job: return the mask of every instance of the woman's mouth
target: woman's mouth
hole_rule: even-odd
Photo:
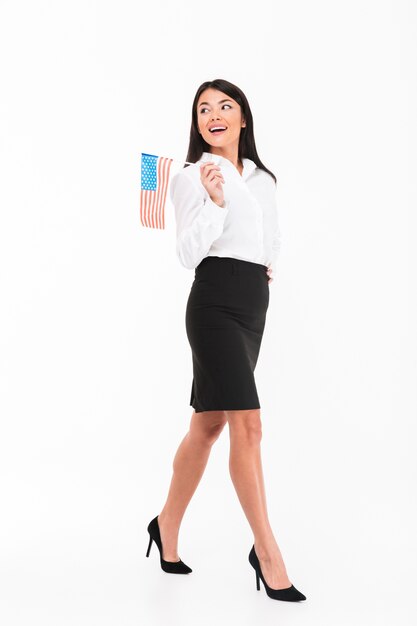
[[[209,130],[211,134],[216,135],[222,134],[222,133],[226,131],[226,127],[222,126],[217,126],[219,127],[214,127],[210,129]]]

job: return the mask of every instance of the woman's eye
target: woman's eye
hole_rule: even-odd
[[[206,110],[208,109],[205,107],[201,109],[200,112],[201,113],[202,113]],[[228,106],[226,107],[232,108],[231,105],[227,104],[224,104],[222,108],[225,106]]]

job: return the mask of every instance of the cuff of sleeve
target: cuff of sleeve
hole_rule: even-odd
[[[272,270],[272,277],[275,278],[276,278],[277,274],[278,262],[278,254],[277,252],[273,252],[270,261],[270,266]]]
[[[223,223],[229,210],[229,201],[225,199],[222,206],[215,203],[208,195],[204,202],[204,206],[202,211],[204,215],[210,218],[210,220],[214,220]]]
[[[277,276],[277,265],[276,260],[274,260],[268,264],[269,268],[272,270],[270,276],[273,280],[276,280]]]

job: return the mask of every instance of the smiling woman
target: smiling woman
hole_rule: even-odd
[[[160,514],[149,523],[150,545],[155,541],[160,551],[161,567],[169,573],[189,573],[193,571],[177,556],[177,545],[179,527],[187,506],[203,474],[212,446],[227,423],[230,435],[230,473],[239,498],[254,535],[254,543],[247,558],[256,572],[257,590],[261,579],[270,598],[289,601],[305,600],[306,596],[296,589],[289,579],[268,519],[260,453],[261,428],[259,399],[254,375],[263,336],[269,302],[269,285],[272,271],[280,246],[280,235],[275,194],[276,178],[262,163],[256,151],[251,110],[243,92],[230,82],[218,79],[203,83],[198,89],[193,102],[190,142],[186,161],[190,163],[171,179],[170,192],[175,209],[177,232],[177,255],[182,264],[195,272],[187,303],[185,319],[187,336],[191,348],[193,371],[190,404],[194,409],[189,430],[176,453],[172,480],[167,500]]]
[[[253,129],[253,119],[248,100],[240,88],[223,79],[216,79],[202,84],[197,90],[192,105],[192,118],[189,147],[186,159],[187,162],[196,162],[204,151],[211,152],[226,157],[237,167],[242,157],[246,157],[254,161],[257,167],[268,173],[277,184],[276,177],[261,161],[257,152]],[[211,132],[211,128],[220,126],[226,129],[220,132]],[[213,145],[213,137],[218,137],[221,139]]]
[[[200,143],[199,157],[195,164],[183,169],[171,181],[171,196],[175,209],[177,228],[177,255],[184,266],[195,270],[195,277],[186,308],[186,327],[193,358],[193,377],[190,404],[198,414],[215,410],[230,411],[261,409],[254,374],[262,339],[269,299],[270,265],[275,261],[279,240],[274,178],[272,174],[245,154],[244,133],[252,148],[251,155],[259,161],[254,146],[252,115],[247,101],[235,86],[226,85],[227,93],[211,83],[200,87],[194,100],[191,139]],[[211,150],[200,151],[205,144]],[[210,334],[210,350],[206,342]],[[230,283],[229,273],[235,276]]]
[[[220,134],[229,128],[227,126],[213,123],[207,127],[211,134]],[[201,102],[199,109],[199,117],[202,118],[210,111],[210,107],[202,106],[203,105],[210,105],[206,102]],[[228,109],[232,110],[233,108],[231,105],[226,103],[231,101],[227,99],[220,99],[217,104],[222,106],[222,110],[228,110]],[[238,107],[235,101],[236,111]]]
[[[205,141],[211,143],[207,133],[216,136],[225,135],[227,130],[229,145],[232,140],[239,139],[241,128],[245,127],[245,122],[242,123],[241,107],[236,101],[222,98],[217,100],[218,95],[222,95],[220,91],[213,89],[208,89],[204,92],[206,98],[212,98],[213,102],[200,102],[198,109],[198,118],[197,122],[199,131]],[[211,121],[211,113],[215,109],[219,109],[219,114],[221,119],[216,122]]]

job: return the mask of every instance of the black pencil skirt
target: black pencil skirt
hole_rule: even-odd
[[[206,256],[195,269],[195,277],[192,284],[186,307],[186,330],[192,353],[193,375],[190,404],[197,412],[219,410],[240,410],[260,408],[254,373],[261,345],[269,301],[269,289],[267,269],[265,265],[229,257]]]

